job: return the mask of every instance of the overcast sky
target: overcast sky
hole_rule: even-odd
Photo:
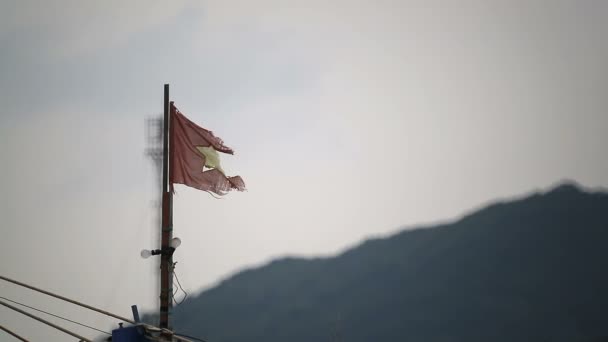
[[[568,178],[590,187],[608,186],[608,63],[608,2],[604,1],[273,1],[127,1],[9,0],[0,2],[0,162],[1,274],[130,317],[131,303],[150,310],[157,302],[156,260],[139,258],[140,249],[157,247],[155,216],[156,183],[153,165],[145,156],[145,119],[162,113],[163,83],[171,83],[171,98],[187,117],[218,134],[237,154],[222,158],[228,172],[242,176],[249,190],[217,200],[205,193],[178,186],[174,204],[174,232],[184,242],[175,254],[180,281],[189,292],[198,292],[238,270],[287,255],[332,255],[371,236],[381,236],[417,225],[454,219],[492,199],[517,196]],[[77,319],[108,331],[117,322],[0,283],[0,295]],[[66,336],[0,307],[0,323],[33,340],[66,341]],[[73,329],[93,337],[87,329]]]

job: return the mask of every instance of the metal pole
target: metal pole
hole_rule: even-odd
[[[2,330],[11,335],[17,339],[21,341],[28,342],[30,342],[29,341],[13,332],[7,328],[0,325],[0,330]]]
[[[94,311],[95,311],[108,316],[113,317],[128,323],[135,324],[136,322],[130,319],[108,312],[85,304],[50,292],[28,285],[12,279],[7,278],[1,275],[0,274],[0,279],[7,281],[26,288],[48,295],[68,302],[88,309]]]
[[[0,305],[3,305],[11,309],[20,313],[52,327],[65,333],[77,338],[81,341],[89,342],[93,341],[89,339],[79,335],[59,326],[52,323],[36,316],[22,310],[0,300]]]
[[[169,99],[169,84],[164,84],[164,106],[163,149],[163,165],[162,188],[162,203],[161,238],[161,250],[165,251],[169,249],[172,236],[172,194],[169,188],[169,176],[170,168],[169,161],[170,127],[171,111]],[[161,273],[160,286],[160,320],[159,324],[160,328],[170,329],[169,318],[171,308],[172,285],[172,273],[173,261],[171,253],[162,253],[160,264]]]

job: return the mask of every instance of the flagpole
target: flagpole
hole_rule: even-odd
[[[170,108],[169,93],[169,84],[164,84],[164,110],[163,133],[163,164],[162,187],[162,203],[161,238],[161,250],[168,252],[173,233],[172,214],[172,193],[169,187],[169,171],[170,167],[169,162]],[[161,272],[160,287],[160,328],[170,329],[169,318],[172,305],[172,298],[173,285],[172,276],[173,262],[172,253],[162,253],[160,265]]]

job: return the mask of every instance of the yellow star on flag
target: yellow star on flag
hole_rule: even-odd
[[[220,164],[220,158],[218,152],[211,146],[196,146],[198,151],[205,156],[205,162],[204,166],[212,169],[216,169],[225,175],[225,174]]]

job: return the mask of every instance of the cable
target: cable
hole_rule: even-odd
[[[177,304],[177,301],[175,299],[175,295],[178,293],[179,289],[180,288],[175,288],[175,289],[172,294],[173,301]]]
[[[179,305],[176,299],[175,300],[175,295],[178,293],[179,289],[180,288],[174,287],[174,290],[172,294],[172,301],[176,306]],[[171,272],[175,277],[175,266],[177,263],[178,262],[174,262],[171,268]]]
[[[108,316],[113,317],[118,319],[132,324],[136,324],[136,322],[132,320],[91,306],[68,298],[40,289],[0,275],[0,279],[7,281],[12,283],[44,294],[50,296],[57,298],[82,307],[86,308],[90,310],[95,311]]]
[[[28,342],[30,342],[29,341],[22,337],[7,328],[0,325],[0,330],[4,331],[10,335],[21,341]]]
[[[0,275],[0,279],[44,294],[88,309],[129,323],[143,326],[147,329],[151,329],[154,331],[163,331],[175,335],[173,332],[167,329],[162,329],[148,324],[138,323],[133,320],[102,310],[80,302],[58,295],[12,279]],[[91,341],[75,334],[50,322],[44,320],[29,313],[19,309],[1,301],[0,304],[9,308],[39,321],[61,331],[85,341]],[[180,338],[176,336],[176,338],[182,341],[188,341],[184,338]]]
[[[184,298],[177,303],[177,300],[176,303],[177,305],[181,305],[188,297],[188,292],[187,292],[183,289],[181,284],[179,282],[179,278],[177,278],[177,273],[176,275],[174,271],[173,274],[175,276],[175,280],[177,280],[177,286],[178,284],[180,291],[181,289],[184,294]],[[175,296],[173,299],[175,300]]]
[[[181,305],[185,300],[187,298],[188,294],[182,287],[175,271],[175,268],[173,271],[173,274],[178,284],[180,290],[184,293],[184,297],[182,299],[178,304],[176,301],[177,305]],[[174,299],[175,301],[175,298]]]
[[[0,304],[29,317],[39,321],[65,333],[77,338],[81,341],[88,342],[93,342],[86,338],[50,322],[19,309],[1,301],[0,300]],[[148,331],[161,332],[165,332],[169,334],[174,336],[174,338],[180,341],[189,341],[188,338],[193,339],[198,341],[207,342],[201,339],[182,334],[178,334],[167,329],[162,329],[152,326],[144,324],[140,324],[144,329]],[[50,315],[78,324],[91,328],[104,333],[108,333],[67,319],[62,317],[51,314],[47,312],[30,307],[24,304],[19,303],[3,297],[0,297],[5,300],[36,310],[37,310]],[[28,341],[12,333],[10,334],[24,341],[28,342]],[[0,326],[0,330],[6,331],[10,333],[6,328]],[[164,341],[161,339],[156,339],[153,340]],[[152,335],[147,337],[153,337]]]
[[[113,334],[107,332],[85,324],[81,323],[50,313],[40,309],[38,309],[16,301],[0,296],[0,299],[3,299],[10,302],[32,309],[63,320],[85,327],[89,328],[108,335],[112,335]]]
[[[72,336],[77,338],[81,341],[90,342],[94,342],[87,338],[77,334],[73,332],[41,318],[13,306],[5,302],[0,301],[0,305],[2,305],[8,308],[18,312],[29,317],[54,328]]]

